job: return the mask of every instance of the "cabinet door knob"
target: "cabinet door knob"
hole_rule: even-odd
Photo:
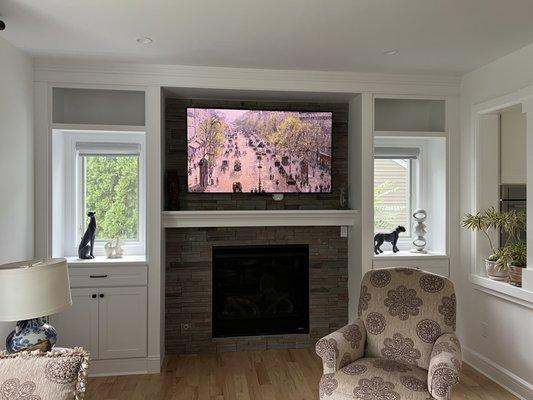
[[[92,297],[94,299],[98,296],[96,294],[92,294],[91,298]]]
[[[104,294],[100,294],[99,297],[102,298],[104,297]]]

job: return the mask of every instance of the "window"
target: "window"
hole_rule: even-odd
[[[413,136],[388,136],[377,134],[374,139],[374,232],[390,232],[400,225],[406,227],[406,232],[400,234],[398,248],[404,252],[413,248],[414,232],[413,228],[414,222],[412,215],[416,209],[424,209],[428,215],[424,223],[425,227],[426,250],[435,254],[443,255],[448,253],[447,244],[448,227],[447,216],[448,189],[447,158],[447,141],[445,137]],[[390,255],[390,245],[382,248]]]
[[[84,233],[88,222],[87,213],[91,211],[96,213],[97,226],[96,243],[95,247],[100,248],[108,241],[120,239],[125,246],[129,246],[130,253],[137,253],[139,247],[144,247],[141,243],[143,235],[141,205],[141,147],[139,143],[98,142],[76,141],[75,150],[78,165],[76,182],[77,204],[77,242]]]
[[[411,237],[410,229],[411,199],[411,160],[407,159],[375,159],[374,166],[374,232],[389,232],[395,229],[399,225],[406,227],[406,232],[401,234],[401,236]]]
[[[374,232],[391,232],[399,225],[404,226],[407,231],[399,235],[407,242],[411,237],[411,214],[414,209],[417,190],[418,161],[420,148],[380,147],[375,146],[374,154]]]
[[[110,240],[118,238],[122,240],[130,241],[139,239],[139,155],[93,155],[81,155],[82,184],[83,203],[81,216],[84,221],[88,211],[94,211],[98,218],[98,227],[96,240]],[[79,235],[83,234],[86,223],[82,223]]]
[[[53,242],[52,255],[59,257],[76,257],[79,243],[86,230],[89,220],[86,214],[90,211],[96,212],[97,227],[94,254],[97,258],[105,255],[104,247],[107,242],[120,239],[125,255],[145,256],[145,207],[146,201],[145,186],[145,134],[141,132],[90,131],[55,129],[52,137],[53,165],[52,193],[53,199]]]

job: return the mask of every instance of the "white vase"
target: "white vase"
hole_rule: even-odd
[[[424,223],[427,217],[427,212],[422,209],[418,209],[413,212],[412,216],[415,221],[413,228],[415,237],[412,242],[414,248],[410,252],[424,254],[428,252],[425,250],[426,242],[425,236],[427,232],[425,228],[427,227]]]
[[[498,269],[497,265],[497,261],[495,261],[485,260],[485,264],[487,276],[491,279],[501,281],[506,281],[508,280],[509,272],[507,268]]]

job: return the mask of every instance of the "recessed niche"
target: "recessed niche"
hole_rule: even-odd
[[[445,100],[409,99],[399,99],[379,98],[375,100],[375,118],[374,127],[375,131],[395,131],[418,132],[443,132],[446,130],[445,121]]]
[[[53,88],[53,123],[66,124],[120,125],[137,126],[145,126],[145,96],[143,91],[118,90],[79,89],[63,88]]]

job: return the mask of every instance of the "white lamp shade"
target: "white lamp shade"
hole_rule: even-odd
[[[41,261],[27,261],[8,264],[0,266],[0,321],[16,321],[42,317],[54,314],[72,305],[67,264],[64,258]]]

